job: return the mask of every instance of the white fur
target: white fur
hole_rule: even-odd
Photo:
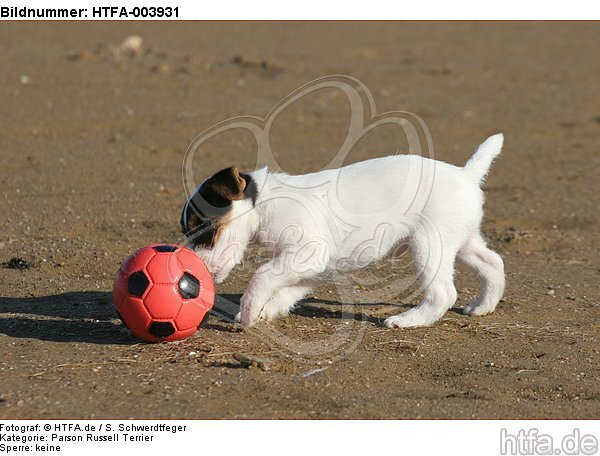
[[[481,279],[480,297],[464,309],[468,315],[482,315],[493,312],[504,291],[503,262],[499,255],[487,248],[480,232],[484,198],[480,186],[493,160],[501,151],[504,136],[496,134],[483,143],[463,168],[413,155],[400,155],[373,159],[333,170],[294,176],[262,169],[251,173],[259,191],[254,207],[249,199],[233,202],[230,223],[224,228],[214,249],[200,248],[196,251],[220,283],[241,260],[248,245],[254,242],[272,249],[274,257],[257,270],[241,300],[240,322],[245,328],[262,319],[269,320],[288,313],[294,305],[334,271],[338,273],[358,269],[384,257],[400,242],[407,240],[424,289],[424,299],[418,306],[385,320],[387,327],[406,327],[432,325],[455,303],[457,294],[453,281],[455,257],[461,258]]]

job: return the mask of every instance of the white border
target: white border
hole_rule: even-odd
[[[555,0],[539,1],[507,0],[500,2],[489,2],[470,0],[445,1],[441,0],[414,0],[410,1],[394,0],[336,0],[332,1],[314,0],[304,0],[300,2],[287,2],[279,0],[265,0],[259,1],[237,0],[204,1],[192,0],[98,0],[86,1],[60,0],[56,1],[44,0],[7,0],[0,5],[33,8],[88,8],[104,6],[133,7],[152,6],[179,7],[179,20],[596,20],[600,19],[600,3],[587,0],[571,0],[567,2]],[[95,20],[90,17],[83,20]]]
[[[447,455],[476,456],[501,454],[503,429],[513,437],[522,431],[528,436],[533,430],[538,435],[549,436],[553,441],[554,455],[568,455],[563,451],[556,453],[566,438],[577,433],[580,438],[593,436],[597,443],[600,438],[600,421],[548,421],[544,420],[526,421],[467,421],[433,421],[429,420],[401,421],[344,421],[340,420],[318,421],[120,421],[113,420],[75,421],[0,421],[3,426],[1,433],[6,434],[6,424],[14,424],[18,426],[39,424],[40,432],[27,432],[23,435],[45,435],[48,439],[59,423],[66,428],[58,434],[87,436],[84,426],[103,426],[102,431],[94,431],[94,435],[114,435],[118,425],[151,425],[186,426],[186,432],[127,432],[131,435],[153,436],[152,442],[127,442],[121,437],[119,442],[88,442],[50,443],[61,446],[60,452],[46,454],[98,456],[115,455],[137,456],[158,455],[252,455],[270,456],[357,455]],[[544,454],[535,451],[535,447],[516,448],[511,444],[504,444],[505,454]],[[13,452],[7,454],[38,454],[30,449],[29,453]],[[83,430],[67,429],[78,424]],[[593,453],[577,452],[575,454],[600,454],[597,450]],[[112,426],[112,431],[106,431],[108,423]]]

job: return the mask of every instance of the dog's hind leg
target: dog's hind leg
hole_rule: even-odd
[[[474,301],[464,308],[464,313],[470,315],[484,315],[494,311],[503,294],[505,286],[504,264],[502,258],[498,254],[487,247],[485,242],[479,233],[473,236],[459,249],[458,258],[473,270],[478,276],[480,280],[480,296]]]
[[[457,294],[453,280],[454,264],[457,251],[452,242],[442,243],[438,233],[434,236],[428,235],[423,231],[413,236],[410,243],[417,274],[419,274],[425,295],[423,301],[417,306],[398,315],[390,317],[384,321],[387,327],[403,327],[428,326],[439,320],[444,314],[456,302]]]

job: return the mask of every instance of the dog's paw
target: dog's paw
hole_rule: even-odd
[[[394,316],[388,318],[384,321],[384,325],[389,328],[403,328],[419,326],[423,326],[423,324],[413,321],[415,320],[402,314]]]
[[[256,320],[252,320],[243,317],[242,312],[238,312],[235,316],[234,318],[234,322],[241,325],[243,328],[247,328],[251,326],[255,323],[256,323]]]
[[[255,324],[259,320],[259,316],[261,308],[262,307],[253,302],[247,291],[242,297],[240,301],[240,315],[239,322],[243,328],[247,328]]]
[[[249,312],[244,310],[242,310],[239,315],[239,323],[244,329],[249,328],[257,323],[260,319],[258,314]]]
[[[389,328],[399,328],[420,327],[431,326],[439,320],[435,315],[430,315],[420,312],[418,308],[414,308],[400,314],[387,318],[383,323]]]
[[[481,316],[486,315],[493,312],[494,308],[487,306],[482,305],[480,301],[476,300],[468,305],[463,309],[463,313],[470,316]]]
[[[259,319],[262,321],[266,321],[268,322],[277,319],[277,318],[289,315],[290,308],[281,307],[277,306],[271,304],[264,307],[261,312]]]

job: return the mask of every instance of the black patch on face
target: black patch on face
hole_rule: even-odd
[[[218,209],[228,208],[231,204],[233,200],[227,198],[216,192],[215,189],[210,186],[206,185],[202,185],[198,192],[201,197],[211,208]]]
[[[216,227],[211,219],[209,218],[200,211],[194,203],[194,198],[184,208],[181,219],[181,230],[184,235],[190,237],[194,246],[204,245],[205,246],[212,246],[216,235]]]

